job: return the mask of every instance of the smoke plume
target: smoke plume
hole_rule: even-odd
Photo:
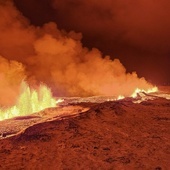
[[[17,98],[20,92],[20,90],[19,88],[22,81],[25,77],[25,75],[24,68],[22,64],[16,61],[9,61],[6,59],[0,56],[0,106],[10,106],[14,104],[15,104]]]
[[[0,104],[12,104],[7,102],[9,101],[15,100],[18,93],[18,89],[23,78],[25,78],[30,85],[34,86],[42,82],[46,83],[50,87],[52,88],[54,94],[58,96],[81,96],[104,95],[112,95],[116,96],[121,95],[130,96],[137,87],[144,89],[150,88],[153,86],[146,82],[145,78],[138,78],[137,73],[127,73],[125,68],[118,59],[111,60],[109,56],[103,56],[99,50],[95,48],[91,49],[91,50],[83,46],[81,42],[82,34],[74,32],[75,31],[68,32],[58,29],[56,23],[52,22],[44,24],[44,26],[40,27],[32,26],[29,22],[16,8],[11,1],[0,2],[0,55],[4,56],[0,58]]]

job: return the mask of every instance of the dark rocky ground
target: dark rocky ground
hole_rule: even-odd
[[[57,118],[42,122],[40,122],[28,127],[23,131],[11,137],[2,137],[0,141],[0,169],[12,170],[25,169],[29,169],[44,170],[48,169],[52,170],[61,169],[69,170],[74,169],[113,169],[117,170],[122,169],[126,170],[130,169],[143,170],[168,170],[170,166],[169,156],[170,158],[170,101],[162,98],[158,98],[156,99],[136,104],[129,100],[115,101],[100,103],[89,103],[71,104],[72,110],[77,107],[90,109],[83,112],[81,109],[76,110],[76,115],[70,115],[64,114]],[[54,108],[52,112],[56,112]]]

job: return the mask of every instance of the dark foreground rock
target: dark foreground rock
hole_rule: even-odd
[[[170,102],[167,100],[162,98],[151,101],[146,101],[139,104],[135,104],[130,101],[105,102],[101,104],[81,103],[81,107],[90,107],[88,111],[72,116],[67,115],[51,121],[39,123],[29,127],[23,132],[9,138],[0,139],[0,169],[39,169],[44,170],[48,169],[52,170],[69,169],[99,169],[104,170],[109,169],[113,169],[117,170],[122,169],[126,170],[131,169],[142,170],[146,169],[151,170],[168,170],[170,166],[169,160],[170,154]]]

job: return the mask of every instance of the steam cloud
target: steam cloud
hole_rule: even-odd
[[[136,87],[144,89],[150,88],[153,86],[146,82],[145,78],[138,78],[137,73],[126,73],[126,70],[118,59],[111,60],[109,56],[102,56],[102,53],[98,49],[94,48],[90,50],[82,46],[81,40],[82,36],[81,33],[76,33],[72,31],[68,33],[58,29],[56,23],[48,23],[41,27],[37,27],[30,25],[28,20],[22,16],[22,15],[15,7],[11,1],[0,2],[0,55],[4,56],[0,58],[0,105],[9,105],[13,103],[19,93],[19,89],[22,79],[26,78],[30,85],[36,85],[41,82],[48,84],[52,89],[55,95],[60,96],[80,96],[103,95],[112,95],[116,96],[121,95],[130,96]]]

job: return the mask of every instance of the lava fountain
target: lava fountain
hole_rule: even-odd
[[[52,95],[50,88],[43,84],[41,84],[37,90],[30,88],[28,84],[24,81],[21,84],[20,89],[21,91],[18,99],[15,105],[9,108],[1,108],[0,111],[0,120],[8,119],[13,117],[22,116],[28,115],[33,113],[38,112],[47,108],[56,107],[56,104],[61,102],[64,100],[60,99],[56,100]],[[158,89],[156,86],[152,88],[147,90],[147,91],[142,89],[136,88],[136,89],[130,97],[135,98],[137,97],[137,94],[141,92],[150,93],[158,91]],[[122,95],[121,95],[114,99],[116,100],[120,100],[126,98]]]
[[[21,84],[20,89],[20,94],[18,99],[15,105],[10,108],[1,108],[0,111],[0,120],[8,119],[13,117],[20,116],[24,116],[33,113],[38,112],[45,109],[46,108],[52,107],[56,107],[56,105],[57,103],[63,101],[61,100],[57,100],[57,102],[55,98],[53,98],[50,88],[49,88],[45,85],[40,85],[38,89],[37,90],[30,88],[26,82],[24,80]]]
[[[132,97],[134,98],[137,97],[137,94],[143,92],[147,94],[155,92],[159,91],[157,90],[159,89],[155,86],[146,90],[141,89],[137,88],[136,89],[131,96]]]

